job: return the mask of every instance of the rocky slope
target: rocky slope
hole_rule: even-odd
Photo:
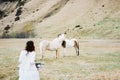
[[[7,15],[0,19],[0,33],[1,37],[47,37],[55,37],[57,34],[62,33],[67,33],[68,38],[69,37],[84,38],[112,38],[119,39],[120,37],[120,0],[20,0],[19,1],[11,2],[4,2],[0,4],[0,7],[1,11],[6,11]],[[20,1],[24,5],[17,5],[20,4]]]

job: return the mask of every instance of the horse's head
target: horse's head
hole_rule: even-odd
[[[66,36],[65,38],[65,34],[59,34],[58,37],[61,41],[65,40]]]

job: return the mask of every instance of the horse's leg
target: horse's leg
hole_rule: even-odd
[[[43,52],[42,54],[42,60],[44,57]]]
[[[79,54],[79,50],[76,46],[74,47],[77,54],[78,56]]]
[[[74,45],[77,55],[78,57],[79,55],[79,43],[76,41],[75,40],[75,45]]]
[[[78,49],[78,54],[77,54],[79,57],[79,44],[78,42],[77,51]]]
[[[78,53],[77,48],[78,47],[74,46],[76,53]]]
[[[79,47],[77,47],[77,56],[79,56]]]
[[[42,60],[44,57],[45,49],[44,51],[43,49],[42,54]]]
[[[42,43],[40,43],[39,47],[41,55],[42,55],[42,60],[44,56],[44,52]]]
[[[65,58],[66,49],[67,48],[63,48],[63,55]]]
[[[57,48],[56,53],[56,59],[59,57],[59,53]]]
[[[43,51],[42,53],[42,60],[44,58]]]

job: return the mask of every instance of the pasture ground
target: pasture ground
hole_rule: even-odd
[[[54,52],[47,51],[43,60],[41,60],[41,55],[39,51],[38,45],[41,40],[39,39],[0,39],[0,80],[18,80],[18,60],[20,52],[25,47],[25,43],[29,40],[33,40],[35,43],[37,56],[36,54],[36,61],[39,62],[44,62],[45,64],[44,69],[43,67],[40,71],[40,74],[41,80],[119,80],[120,78],[120,40],[92,40],[94,39],[88,40],[79,40],[80,44],[80,56],[76,56],[75,50],[72,48],[67,49],[66,53],[64,54],[62,54],[62,48],[60,51],[60,57],[59,59],[55,59],[55,52],[53,51]]]

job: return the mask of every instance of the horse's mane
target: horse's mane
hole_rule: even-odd
[[[57,37],[58,37],[62,34],[58,34]]]
[[[63,48],[66,48],[66,41],[63,41],[62,44],[61,44]]]

